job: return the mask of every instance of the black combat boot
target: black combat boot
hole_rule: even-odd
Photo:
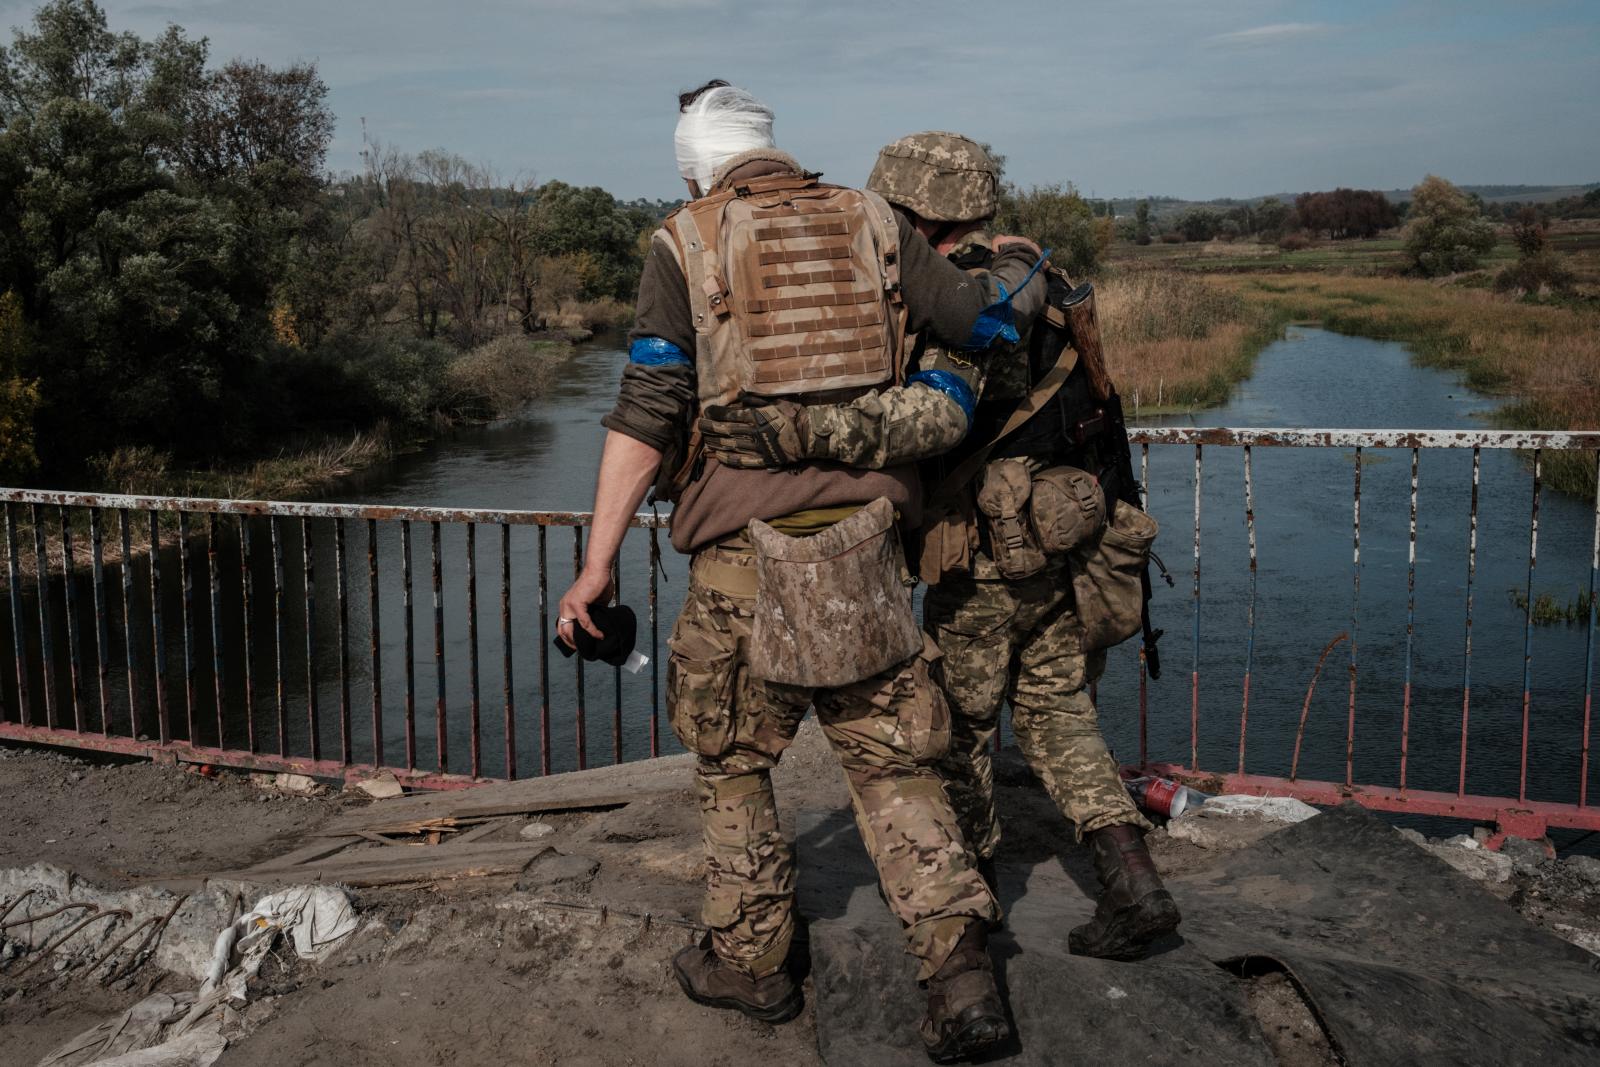
[[[709,1007],[737,1010],[754,1019],[773,1024],[787,1022],[799,1014],[803,1006],[803,995],[786,969],[758,979],[749,977],[717,956],[711,946],[710,934],[706,934],[698,944],[681,949],[672,959],[672,968],[681,988],[691,1000]]]
[[[927,983],[928,1009],[920,1030],[930,1058],[940,1064],[954,1063],[977,1055],[1009,1039],[1010,1029],[994,979],[992,964],[987,951],[987,930],[985,922],[974,920],[969,923],[951,954]]]
[[[1070,931],[1069,947],[1072,954],[1119,960],[1140,959],[1147,945],[1176,928],[1182,918],[1170,893],[1165,889],[1137,826],[1115,825],[1088,834],[1097,876],[1102,888],[1093,920]]]

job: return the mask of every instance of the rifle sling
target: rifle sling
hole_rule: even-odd
[[[964,461],[941,482],[930,498],[935,503],[942,502],[966,485],[979,471],[997,445],[1026,422],[1052,399],[1076,367],[1079,356],[1074,346],[1065,345],[1057,362],[1033,388],[1013,412],[993,439]]]

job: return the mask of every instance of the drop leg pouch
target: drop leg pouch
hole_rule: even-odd
[[[911,606],[911,593],[895,523],[895,510],[887,498],[879,498],[830,528],[809,537],[790,538],[758,520],[750,522],[748,535],[756,554],[757,594],[748,662],[751,676],[764,681],[808,687],[838,687],[860,681],[903,661],[923,649],[923,638]]]
[[[1110,521],[1096,535],[1069,552],[1076,614],[1085,631],[1084,648],[1085,653],[1111,648],[1140,630],[1143,605],[1142,578],[1158,528],[1153,517],[1119,499]]]

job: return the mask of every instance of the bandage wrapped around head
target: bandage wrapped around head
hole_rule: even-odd
[[[720,86],[707,90],[682,110],[675,133],[675,150],[680,173],[684,178],[696,182],[702,192],[709,190],[715,169],[734,156],[749,150],[774,147],[772,132],[774,117],[772,110],[743,88]]]

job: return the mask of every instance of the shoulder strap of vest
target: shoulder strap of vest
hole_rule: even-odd
[[[901,289],[899,230],[893,211],[886,200],[878,194],[869,190],[859,190],[878,241],[885,272],[884,283],[885,291],[896,316],[895,335],[898,350],[895,354],[895,385],[904,384],[912,346],[906,332],[908,313]]]
[[[1002,440],[1021,426],[1053,398],[1076,366],[1079,356],[1075,348],[1065,345],[1057,362],[1035,385],[989,442],[971,455],[941,481],[931,496],[932,501],[940,502],[961,489],[976,476],[995,446]]]

